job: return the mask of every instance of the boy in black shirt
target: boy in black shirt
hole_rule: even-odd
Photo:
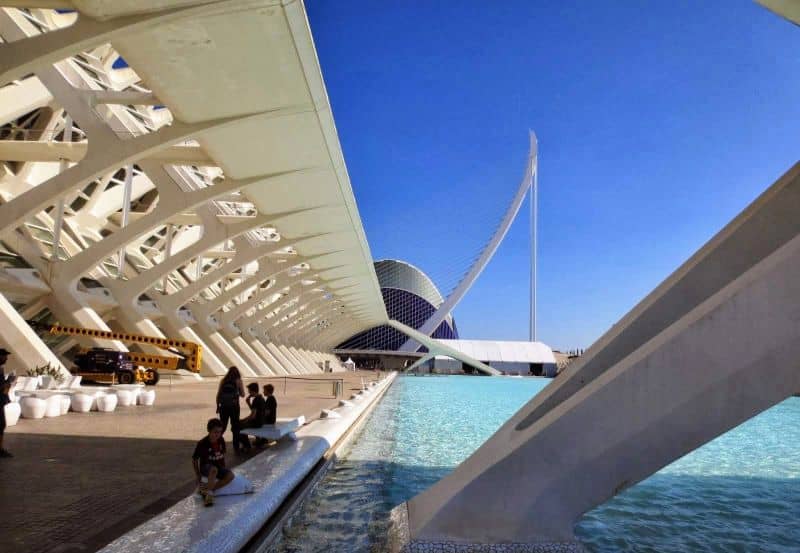
[[[275,424],[277,413],[277,401],[273,395],[274,391],[274,386],[271,384],[265,384],[264,390],[266,409],[264,424]]]
[[[241,420],[241,424],[240,428],[260,428],[264,425],[266,410],[266,404],[264,398],[259,392],[259,385],[256,383],[250,383],[247,387],[249,395],[246,399],[246,403],[250,407],[251,412],[248,416]],[[248,435],[242,433],[241,435],[244,440],[247,440],[247,447],[250,447]],[[260,445],[264,442],[261,439],[257,439],[255,444]]]
[[[214,490],[220,489],[232,481],[234,477],[233,472],[225,467],[225,443],[222,437],[223,427],[219,419],[213,418],[208,421],[207,426],[208,435],[199,441],[196,446],[192,457],[193,467],[200,490],[203,497],[205,506],[212,506],[214,501],[213,496]],[[203,484],[201,480],[203,476],[207,477],[207,484]]]

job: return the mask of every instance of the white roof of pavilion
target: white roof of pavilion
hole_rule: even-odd
[[[498,362],[529,363],[557,363],[550,347],[541,342],[515,341],[471,340],[436,340],[439,342],[485,363]]]

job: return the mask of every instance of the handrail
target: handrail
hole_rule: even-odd
[[[333,397],[338,397],[344,393],[344,378],[313,378],[298,376],[283,375],[285,376],[258,377],[258,380],[283,380],[283,395],[286,395],[287,383],[290,381],[333,382],[332,391]],[[372,381],[364,377],[364,382]],[[375,378],[374,381],[379,381],[381,378]]]

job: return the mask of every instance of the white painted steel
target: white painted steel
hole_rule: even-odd
[[[76,9],[79,16],[42,8],[43,2],[11,4],[28,9],[0,9],[0,85],[20,79],[1,90],[0,118],[16,136],[0,144],[7,170],[0,177],[0,239],[16,233],[11,255],[32,268],[43,286],[21,288],[0,279],[0,292],[35,306],[41,301],[60,322],[104,329],[111,315],[126,331],[161,333],[149,318],[158,317],[166,333],[199,339],[206,349],[204,370],[208,375],[226,370],[221,360],[240,362],[247,374],[260,373],[275,364],[275,355],[246,345],[232,324],[248,314],[246,292],[230,298],[205,315],[209,317],[235,311],[225,318],[226,336],[216,333],[211,321],[192,322],[191,304],[205,305],[240,283],[256,282],[275,272],[275,263],[297,261],[303,284],[275,291],[284,295],[251,325],[302,348],[280,354],[291,372],[318,371],[316,364],[302,352],[308,345],[327,350],[348,334],[384,323],[387,318],[338,139],[303,4],[268,0],[182,0],[177,2],[79,0],[53,3],[51,7]],[[83,281],[106,283],[102,294],[86,295],[81,288]],[[261,251],[264,261],[246,260],[248,251]],[[191,286],[179,305],[169,299]],[[58,208],[51,218],[51,206],[64,205],[62,226]],[[119,170],[136,165],[121,182]],[[64,159],[61,173],[51,160]],[[77,136],[67,130],[74,119]]]
[[[481,254],[457,286],[419,330],[422,334],[429,336],[436,330],[441,323],[452,311],[471,287],[489,262],[505,236],[514,220],[531,185],[532,175],[536,166],[538,154],[536,136],[532,131],[530,137],[530,149],[525,172],[515,195],[500,224]],[[415,351],[419,346],[414,340],[410,339],[401,346],[400,351]]]

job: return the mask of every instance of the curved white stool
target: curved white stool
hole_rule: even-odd
[[[21,412],[21,408],[19,403],[14,402],[4,405],[4,412],[7,426],[12,426],[16,425],[20,417]]]
[[[20,400],[21,414],[22,418],[40,419],[44,417],[47,409],[47,402],[42,399],[34,397],[25,397]]]
[[[71,408],[73,412],[82,413],[86,413],[90,411],[95,400],[94,396],[83,393],[77,393],[72,395],[71,402]]]
[[[136,395],[133,390],[121,389],[116,389],[116,396],[118,400],[118,406],[125,407],[130,406],[135,404],[136,400]]]
[[[57,417],[62,415],[62,403],[61,399],[63,396],[56,394],[51,396],[46,399],[46,408],[45,417]]]
[[[103,412],[113,412],[117,406],[118,400],[117,395],[113,394],[105,394],[103,395],[99,395],[96,400],[97,404],[98,411]]]
[[[153,406],[156,396],[155,390],[144,390],[139,393],[138,397],[138,401],[139,405],[149,406]]]

